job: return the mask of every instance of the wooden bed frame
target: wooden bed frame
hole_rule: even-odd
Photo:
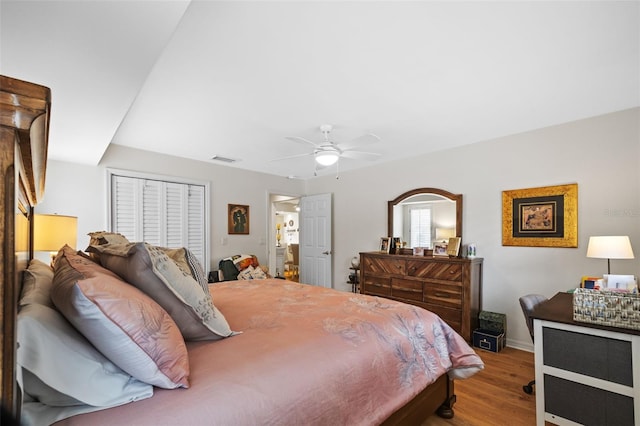
[[[21,281],[21,273],[33,256],[33,208],[43,198],[47,157],[49,119],[51,104],[51,92],[46,87],[0,75],[0,122],[1,140],[0,163],[2,167],[3,184],[0,190],[2,205],[0,216],[3,225],[0,229],[2,244],[0,248],[2,285],[0,289],[0,338],[2,371],[0,378],[0,388],[2,412],[1,424],[17,424],[20,416],[20,395],[16,379],[16,322]],[[453,381],[445,374],[385,421],[384,425],[418,424],[435,413],[444,418],[452,418],[455,399]]]
[[[14,424],[19,417],[20,401],[15,369],[17,301],[20,293],[21,273],[32,257],[33,208],[43,197],[47,157],[48,135],[51,100],[50,88],[4,76],[0,76],[0,165],[2,169],[3,184],[0,188],[0,198],[2,205],[0,209],[0,238],[3,242],[0,246],[0,274],[2,282],[0,289],[0,363],[2,367],[0,374],[0,389],[2,412],[1,424]]]

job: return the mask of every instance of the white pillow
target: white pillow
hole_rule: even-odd
[[[25,404],[26,418],[31,418],[34,424],[48,424],[72,414],[64,415],[64,410],[43,408],[43,403],[56,404],[62,407],[75,406],[73,413],[93,411],[151,397],[153,393],[153,387],[130,376],[97,351],[84,337],[71,326],[59,312],[42,304],[29,304],[21,309],[17,319],[17,335],[18,339],[17,362],[19,367],[30,372],[21,385],[29,400],[35,399],[40,402]],[[37,419],[32,416],[46,416],[46,419]],[[47,386],[39,386],[40,382]]]

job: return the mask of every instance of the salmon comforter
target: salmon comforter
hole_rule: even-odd
[[[276,279],[211,283],[210,290],[215,304],[237,335],[219,341],[187,342],[191,372],[189,389],[154,389],[154,397],[105,410],[76,416],[57,423],[67,425],[125,424],[132,425],[374,425],[382,422],[440,376],[447,373],[453,378],[465,378],[484,368],[482,361],[462,338],[436,315],[421,308],[386,299],[338,291]]]

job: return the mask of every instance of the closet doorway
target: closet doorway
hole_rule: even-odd
[[[299,208],[300,197],[292,196],[271,194],[270,197],[272,216],[271,214],[271,227],[273,231],[270,232],[271,238],[269,238],[270,268],[270,272],[272,276],[286,279],[292,281],[299,282],[300,273],[299,250],[300,235]]]

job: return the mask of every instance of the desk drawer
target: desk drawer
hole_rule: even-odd
[[[426,303],[454,308],[461,308],[462,304],[462,287],[455,285],[444,285],[440,284],[434,285],[428,282],[424,284],[424,295]]]
[[[391,278],[391,293],[392,297],[400,298],[409,300],[418,301],[423,301],[423,282],[421,281],[403,279],[395,278]]]

